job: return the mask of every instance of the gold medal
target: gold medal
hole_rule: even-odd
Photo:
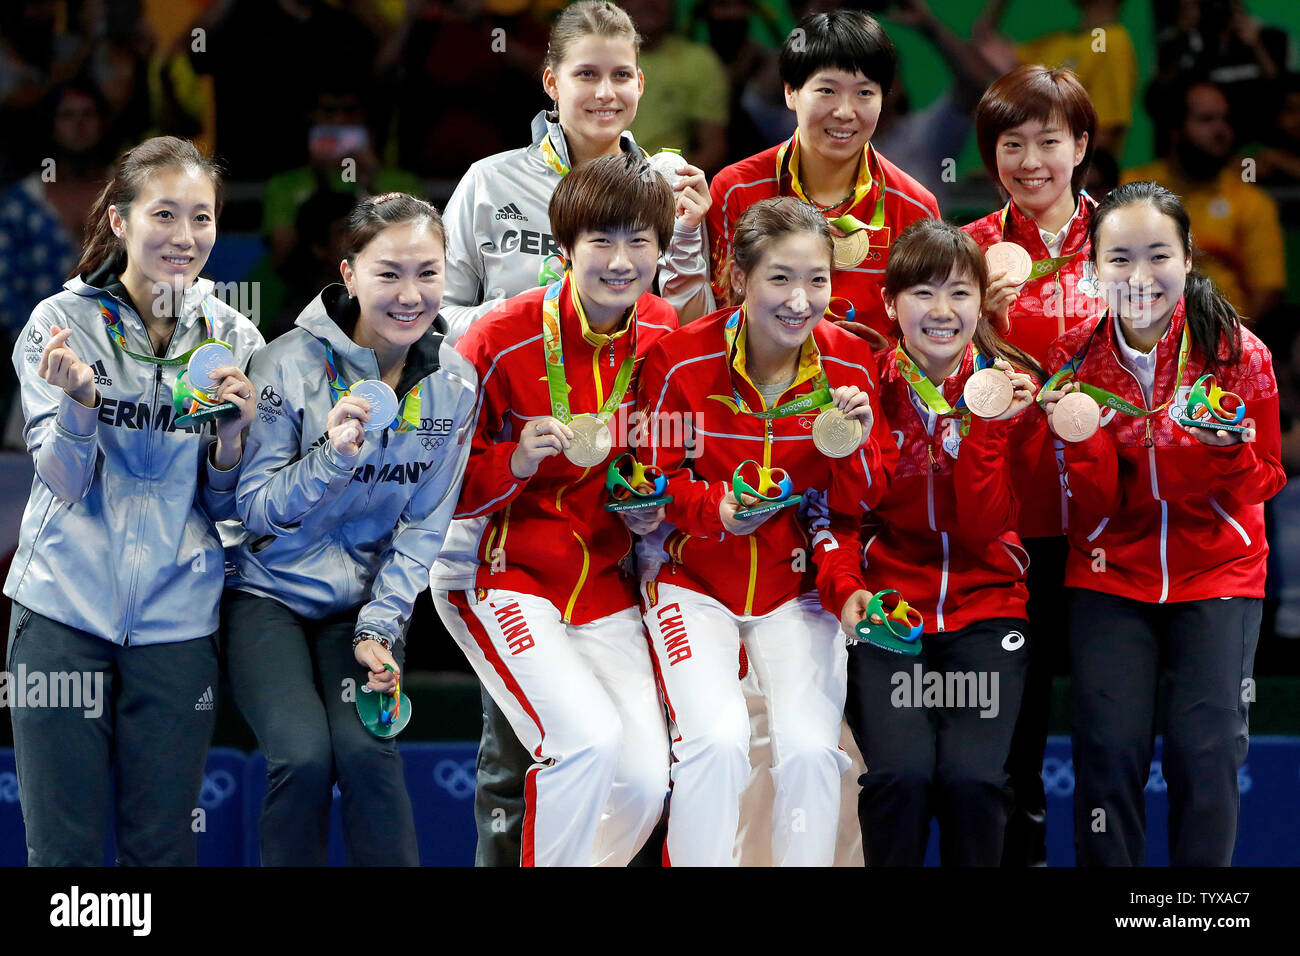
[[[1051,421],[1053,429],[1059,437],[1068,442],[1075,443],[1084,441],[1091,437],[1098,429],[1100,420],[1100,407],[1094,398],[1082,392],[1070,392],[1060,399],[1054,408]]]
[[[569,461],[582,468],[590,468],[602,464],[612,449],[612,436],[607,425],[594,415],[580,415],[572,418],[568,424],[573,434],[573,438],[564,454]]]
[[[860,229],[846,236],[833,236],[834,254],[833,264],[835,269],[846,269],[858,266],[866,257],[870,249],[870,240],[867,229]]]
[[[863,426],[859,419],[849,417],[837,408],[830,408],[822,411],[813,422],[812,433],[814,444],[820,453],[833,458],[844,458],[854,453],[863,441]]]
[[[964,387],[963,396],[966,405],[972,414],[982,419],[992,419],[1004,413],[1011,406],[1014,394],[1013,386],[1007,375],[999,369],[988,367],[971,374]]]

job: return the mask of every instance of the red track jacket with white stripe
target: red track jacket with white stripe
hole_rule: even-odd
[[[1103,409],[1102,426],[1088,441],[1066,446],[1067,476],[1071,495],[1070,548],[1065,584],[1148,602],[1184,601],[1233,596],[1263,598],[1268,547],[1265,537],[1263,503],[1286,484],[1281,462],[1278,393],[1269,351],[1248,329],[1241,329],[1243,355],[1239,364],[1224,367],[1217,380],[1222,389],[1239,394],[1256,429],[1255,442],[1209,447],[1177,423],[1192,384],[1208,370],[1202,352],[1193,344],[1183,381],[1174,383],[1182,332],[1185,325],[1184,302],[1178,302],[1169,330],[1158,344],[1153,399],[1155,407],[1172,398],[1169,409],[1142,419]],[[1120,361],[1113,319],[1105,316],[1075,377],[1107,390],[1140,407],[1147,407],[1137,378]],[[1053,368],[1063,367],[1083,345],[1096,324],[1079,325],[1052,344],[1049,356]]]
[[[953,631],[982,620],[1001,617],[1024,618],[1027,595],[1024,576],[1028,561],[1016,530],[1018,507],[1011,479],[1018,450],[1037,443],[1047,422],[1036,404],[1008,421],[987,421],[971,416],[970,433],[961,437],[959,416],[938,416],[932,435],[910,397],[911,387],[899,373],[891,350],[876,354],[881,372],[881,402],[898,448],[898,462],[882,501],[865,516],[859,532],[816,549],[818,587],[823,606],[837,617],[853,591],[893,589],[925,616],[925,633]],[[974,369],[970,347],[958,370],[944,381],[941,391],[950,405],[955,404]]]
[[[1079,323],[1094,320],[1105,309],[1101,298],[1087,295],[1079,283],[1091,274],[1089,227],[1096,202],[1084,193],[1079,199],[1076,213],[1061,248],[1061,256],[1075,256],[1052,275],[1026,282],[1008,314],[1008,327],[999,330],[1006,340],[1025,351],[1041,364],[1046,366],[1049,346],[1056,338]],[[1025,538],[1064,535],[1068,514],[1058,456],[1050,432],[1045,432],[1041,454],[1029,458],[1026,468],[1018,469],[1013,477],[1020,506],[1019,531]],[[1000,241],[1012,241],[1025,249],[1036,262],[1050,256],[1036,222],[1011,203],[1003,229],[1001,209],[962,227],[984,249]]]
[[[471,325],[457,343],[457,350],[472,362],[479,375],[481,394],[473,445],[455,517],[488,517],[478,526],[476,587],[508,589],[544,597],[555,605],[565,621],[579,626],[637,604],[635,581],[618,566],[631,551],[633,539],[620,517],[604,510],[606,465],[625,450],[636,396],[635,374],[617,415],[609,424],[615,444],[604,464],[584,470],[560,454],[544,460],[533,477],[520,481],[510,471],[510,458],[519,443],[514,438],[529,420],[551,416],[542,334],[543,287],[517,295]],[[570,409],[574,414],[596,412],[608,397],[633,340],[625,328],[611,337],[592,332],[573,307],[567,287],[560,294],[560,322]],[[638,362],[662,335],[678,327],[673,306],[648,293],[637,300],[635,345]]]
[[[655,579],[712,595],[736,615],[763,615],[815,586],[810,542],[802,518],[825,510],[818,502],[828,497],[851,526],[862,509],[875,503],[884,487],[893,456],[892,444],[879,438],[888,434],[876,395],[878,380],[875,361],[866,341],[825,321],[818,322],[804,347],[794,384],[779,398],[782,404],[815,390],[823,367],[830,387],[853,385],[871,394],[875,419],[871,435],[857,453],[842,459],[831,459],[815,449],[811,429],[817,410],[767,421],[737,410],[736,393],[751,410],[766,407],[745,371],[745,321],[735,339],[734,363],[724,337],[724,326],[737,309],[714,312],[663,338],[647,357],[641,378],[638,405],[648,416],[648,449],[639,454],[669,473],[667,521],[674,526],[663,544],[668,557]],[[717,510],[738,465],[749,459],[786,470],[805,502],[775,513],[751,535],[726,534]],[[693,456],[687,456],[680,423],[692,422]]]

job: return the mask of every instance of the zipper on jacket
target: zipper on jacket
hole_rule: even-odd
[[[745,608],[745,615],[753,615],[753,601],[756,589],[758,566],[758,554],[757,541],[752,533],[748,537],[750,565],[747,586]],[[771,457],[774,434],[773,419],[764,419],[764,446],[763,461],[765,467],[771,468]]]
[[[1164,604],[1168,597],[1170,582],[1168,568],[1167,546],[1168,504],[1160,495],[1154,448],[1152,416],[1148,415],[1145,419],[1145,439],[1142,445],[1147,449],[1150,475],[1149,479],[1151,492],[1154,500],[1159,503],[1161,511],[1160,532],[1158,550],[1162,579],[1162,588],[1157,603]],[[1123,362],[1117,360],[1117,364],[1134,380],[1142,397],[1142,408],[1146,411],[1150,411],[1145,394],[1137,377]],[[1151,394],[1153,402],[1155,397],[1154,380]],[[1175,382],[1175,399],[1179,383]]]
[[[145,503],[150,497],[147,493],[137,497],[136,504],[139,513],[136,535],[135,559],[132,568],[125,618],[124,646],[130,646],[130,628],[133,621],[136,590],[138,581],[138,575],[143,549],[138,545],[143,538],[146,513]],[[145,424],[146,440],[144,474],[146,483],[152,485],[154,480],[151,471],[152,454],[154,433],[153,420],[158,405],[159,393],[162,382],[162,366],[155,366],[154,386],[150,406],[150,421]],[[164,355],[169,353],[180,321],[178,317]]]

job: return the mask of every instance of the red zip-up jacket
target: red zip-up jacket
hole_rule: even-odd
[[[478,532],[476,587],[513,590],[546,598],[554,604],[566,622],[581,625],[636,605],[635,582],[618,567],[631,550],[632,536],[618,516],[604,510],[606,465],[627,448],[628,436],[635,424],[627,419],[636,399],[636,374],[616,415],[609,423],[615,444],[605,464],[583,470],[560,454],[544,460],[533,477],[520,481],[510,471],[510,458],[519,443],[514,439],[528,420],[551,416],[542,334],[543,287],[515,296],[473,324],[457,343],[457,350],[473,363],[479,375],[481,395],[473,445],[455,518],[488,517]],[[633,342],[626,328],[610,337],[591,332],[572,304],[568,287],[560,292],[560,323],[570,410],[575,414],[596,412],[609,396],[619,369]],[[637,301],[635,346],[638,364],[657,339],[677,327],[677,314],[666,301],[647,293]]]
[[[1281,464],[1278,394],[1269,351],[1251,331],[1241,328],[1243,356],[1238,364],[1224,367],[1218,378],[1219,386],[1242,397],[1257,440],[1220,447],[1205,445],[1177,423],[1192,384],[1207,371],[1205,358],[1194,343],[1182,382],[1174,381],[1185,316],[1181,299],[1167,333],[1158,344],[1152,407],[1146,404],[1138,379],[1121,362],[1113,319],[1104,318],[1075,377],[1109,391],[1142,408],[1156,407],[1173,397],[1169,409],[1142,419],[1103,409],[1102,426],[1087,442],[1067,444],[1065,455],[1072,510],[1065,584],[1152,603],[1235,596],[1263,598],[1268,547],[1265,537],[1263,502],[1281,490],[1286,478]],[[1070,360],[1089,337],[1093,324],[1078,326],[1053,343],[1048,357],[1057,369]]]
[[[832,272],[833,295],[850,299],[856,310],[856,321],[870,326],[892,340],[898,337],[897,329],[886,313],[881,295],[890,246],[907,225],[922,218],[940,218],[939,207],[932,193],[869,145],[884,177],[884,221],[888,232],[882,237],[883,247],[873,247],[857,267]],[[737,222],[747,207],[763,199],[796,195],[792,187],[788,159],[783,169],[778,169],[778,154],[783,143],[724,168],[713,178],[710,188],[712,204],[707,215],[714,293],[723,302],[729,293],[724,281],[725,267],[733,252],[732,244]],[[870,192],[848,211],[864,223],[870,223],[882,185],[874,180]]]
[[[822,368],[831,388],[853,385],[871,394],[874,419],[872,434],[857,453],[842,459],[829,458],[816,449],[810,432],[818,410],[766,421],[737,410],[736,393],[750,410],[766,408],[745,370],[745,323],[741,320],[732,361],[723,327],[738,310],[731,308],[710,314],[663,338],[647,358],[639,386],[639,406],[647,415],[647,449],[640,455],[669,474],[667,521],[674,526],[663,545],[668,557],[655,579],[712,595],[736,615],[762,615],[816,586],[810,544],[799,513],[818,515],[827,497],[842,514],[855,515],[879,499],[894,452],[879,436],[888,434],[876,395],[878,381],[875,361],[866,341],[825,321],[818,321],[804,347],[794,384],[778,399],[780,405],[816,390]],[[787,471],[806,503],[780,510],[750,535],[726,534],[717,510],[738,465],[749,459]],[[680,422],[692,422],[695,454],[687,458]]]
[[[957,630],[979,621],[1000,617],[1024,618],[1027,593],[1024,578],[1028,560],[1016,530],[1018,508],[1012,480],[1018,449],[1037,441],[1047,421],[1035,404],[1008,421],[986,421],[972,416],[969,435],[960,437],[960,419],[954,415],[937,417],[932,436],[910,397],[911,387],[897,369],[892,350],[876,353],[881,372],[881,402],[898,448],[898,461],[883,498],[850,533],[819,544],[816,550],[818,588],[824,607],[838,618],[853,591],[893,589],[925,616],[925,633]],[[973,351],[969,346],[959,370],[946,379],[940,392],[954,406],[974,368]]]
[[[1055,274],[1026,282],[1008,314],[1008,327],[999,330],[1007,340],[1047,367],[1049,347],[1054,339],[1080,323],[1096,319],[1105,307],[1100,297],[1089,296],[1079,287],[1086,274],[1091,276],[1089,227],[1096,204],[1086,193],[1080,195],[1075,216],[1061,249],[1061,256],[1075,255],[1073,259],[1061,267]],[[1027,466],[1013,474],[1020,509],[1019,530],[1024,538],[1064,535],[1068,519],[1067,501],[1061,476],[1063,465],[1063,444],[1044,429],[1042,447],[1026,456]],[[1003,240],[1018,243],[1037,261],[1051,256],[1035,222],[1011,202],[1003,230],[1001,209],[962,227],[984,249]]]

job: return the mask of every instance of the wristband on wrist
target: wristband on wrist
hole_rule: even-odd
[[[352,644],[354,651],[359,644],[367,640],[372,640],[378,643],[388,651],[392,651],[392,643],[390,639],[372,632],[364,631],[355,635]]]

